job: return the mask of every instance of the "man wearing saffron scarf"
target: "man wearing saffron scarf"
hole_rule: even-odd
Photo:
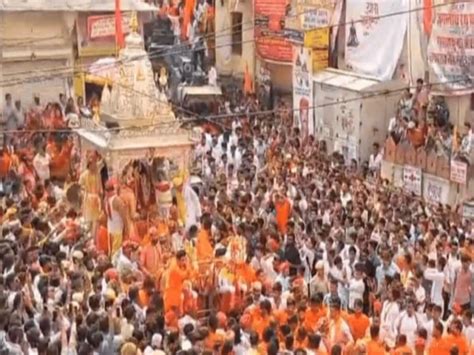
[[[191,273],[187,266],[186,257],[186,253],[182,250],[177,252],[175,260],[172,261],[165,281],[164,296],[163,294],[165,311],[166,312],[174,308],[175,307],[181,313],[182,308],[183,304],[183,290],[185,285],[185,281],[191,277]]]
[[[196,246],[196,254],[197,260],[200,270],[207,270],[209,265],[212,260],[213,256],[213,248],[210,241],[211,237],[212,221],[210,215],[206,213],[202,218],[202,227],[198,233],[197,237]]]

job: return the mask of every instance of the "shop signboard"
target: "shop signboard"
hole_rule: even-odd
[[[329,61],[329,27],[322,27],[306,31],[304,38],[304,46],[312,49],[312,63],[313,73],[324,69],[328,67]]]

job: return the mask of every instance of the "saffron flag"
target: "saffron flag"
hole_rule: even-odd
[[[120,0],[115,0],[115,31],[116,45],[118,49],[120,49],[124,47],[124,39],[122,25],[122,16],[121,11]]]
[[[243,87],[244,94],[249,94],[253,93],[253,85],[251,76],[249,71],[248,64],[247,62],[246,64],[244,76],[244,89]]]
[[[432,30],[432,26],[433,8],[433,0],[423,0],[423,25],[425,34],[430,35]]]
[[[184,40],[188,39],[188,29],[191,24],[191,21],[194,10],[195,1],[193,0],[185,0],[185,4],[183,18],[183,22],[181,32],[181,38]]]

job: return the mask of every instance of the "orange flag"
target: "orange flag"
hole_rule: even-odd
[[[253,93],[253,84],[251,76],[249,71],[248,64],[247,62],[246,64],[244,76],[244,89],[243,87],[244,94],[249,94]]]
[[[118,49],[120,49],[124,47],[124,39],[122,25],[122,16],[121,11],[120,0],[115,0],[115,30],[116,44]]]
[[[425,34],[430,35],[432,30],[433,7],[433,0],[423,0],[423,22],[424,30]]]
[[[183,18],[183,23],[181,29],[181,39],[186,40],[188,36],[188,28],[191,24],[192,17],[195,4],[195,0],[185,0],[185,4]]]

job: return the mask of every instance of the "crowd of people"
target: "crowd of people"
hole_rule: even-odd
[[[377,177],[366,180],[366,172],[355,165],[348,166],[339,153],[327,154],[325,143],[312,136],[304,137],[292,125],[290,111],[278,111],[264,117],[234,120],[228,131],[212,134],[204,130],[201,141],[194,150],[193,174],[199,174],[201,182],[197,187],[186,171],[173,172],[165,158],[156,172],[149,156],[133,163],[119,176],[107,177],[99,153],[90,154],[83,172],[67,158],[63,163],[68,174],[50,174],[51,157],[67,145],[69,158],[75,155],[73,134],[55,133],[54,127],[68,127],[66,116],[82,110],[72,100],[42,108],[39,103],[34,109],[42,114],[20,121],[9,97],[2,114],[5,122],[18,122],[15,131],[27,126],[30,133],[37,126],[24,124],[35,117],[52,117],[51,131],[41,131],[29,145],[20,144],[19,134],[6,134],[5,147],[0,155],[1,203],[0,354],[126,354],[214,354],[257,355],[387,354],[470,355],[474,353],[473,290],[474,224],[448,206],[433,206],[394,187]],[[66,195],[70,184],[79,184],[83,190],[80,206],[74,206]],[[157,178],[141,180],[156,173]]]
[[[407,143],[418,149],[423,148],[428,150],[434,150],[438,155],[462,160],[469,164],[474,163],[474,131],[470,122],[466,122],[462,127],[458,127],[452,124],[450,120],[450,113],[446,102],[443,96],[432,96],[430,99],[430,85],[425,83],[422,79],[417,79],[416,88],[413,93],[408,89],[404,90],[398,104],[397,111],[395,117],[390,121],[388,129],[390,136],[396,144],[402,143]]]

